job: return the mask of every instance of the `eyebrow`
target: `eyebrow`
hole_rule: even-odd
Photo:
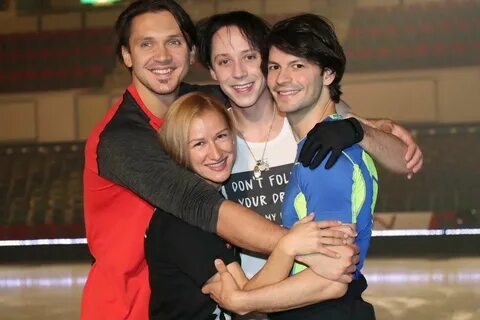
[[[239,53],[257,52],[259,51],[253,48],[249,48],[249,49],[244,50]]]
[[[177,34],[170,35],[167,37],[168,39],[175,38],[184,38],[184,35],[181,33]]]
[[[142,37],[134,40],[137,42],[155,40],[155,37],[150,36],[144,36],[146,37]],[[180,38],[184,38],[183,34],[172,34],[167,36],[167,40],[175,39]]]
[[[296,60],[291,61],[288,63],[289,65],[299,63],[305,63],[305,60],[300,58],[298,59],[294,59]]]
[[[146,40],[149,41],[154,39],[154,38],[150,36],[145,36],[147,37],[142,37],[134,39],[136,43],[137,42],[146,41]]]
[[[228,127],[226,127],[222,129],[216,133],[217,135],[225,131],[229,131],[232,130]]]
[[[195,138],[197,139],[192,139],[187,142],[187,144],[191,144],[193,142],[203,141],[205,139],[203,138]]]
[[[214,60],[220,57],[227,57],[230,55],[226,54],[220,53],[222,54],[218,54],[213,57]]]
[[[205,140],[205,138],[203,137],[201,138],[195,138],[188,141],[187,144],[191,144],[189,143]],[[232,130],[228,127],[226,127],[222,129],[215,133],[215,135],[217,135],[225,131],[230,131]]]
[[[258,51],[252,48],[244,50],[243,50],[239,53],[242,54],[250,52],[256,52]],[[216,55],[215,54],[214,59],[216,59],[218,57],[225,57],[229,56],[228,54],[224,53],[220,53]]]
[[[305,63],[307,62],[303,59],[301,58],[297,59],[296,59],[288,62],[287,65],[290,65],[298,63]],[[280,65],[279,63],[272,60],[270,60],[269,59],[268,64],[273,64]]]

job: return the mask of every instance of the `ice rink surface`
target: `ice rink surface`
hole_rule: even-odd
[[[369,286],[363,297],[374,304],[378,320],[417,320],[422,319],[451,320],[480,320],[480,258],[397,259],[381,258],[368,258],[364,270]],[[79,318],[81,291],[89,269],[88,263],[69,264],[17,265],[0,265],[0,319],[5,320],[36,319],[61,320]]]

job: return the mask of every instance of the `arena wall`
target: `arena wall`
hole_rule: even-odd
[[[349,73],[348,68],[343,82],[344,100],[351,105],[355,112],[365,117],[385,117],[408,123],[443,123],[480,121],[480,108],[475,107],[480,100],[480,65],[465,67],[394,71]],[[120,67],[106,77],[103,88],[0,95],[0,141],[35,141],[42,142],[84,140],[94,125],[102,116],[128,82],[128,74]],[[215,13],[233,10],[247,10],[260,15],[272,21],[301,12],[311,12],[323,14],[334,22],[340,39],[345,37],[355,8],[423,4],[427,2],[449,4],[448,0],[348,0],[326,1],[306,0],[286,1],[281,4],[276,0],[180,0],[179,2],[192,16],[196,20]],[[27,32],[97,28],[112,26],[122,7],[117,6],[112,9],[102,8],[98,10],[82,10],[74,12],[58,12],[35,15],[16,15],[14,0],[6,11],[0,12],[1,33],[15,34]],[[65,6],[68,2],[72,4],[79,1],[52,1],[52,6]],[[194,79],[204,81],[208,78],[200,76]]]

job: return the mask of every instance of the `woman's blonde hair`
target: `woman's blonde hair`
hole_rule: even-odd
[[[230,114],[224,105],[212,96],[201,92],[193,92],[184,95],[177,99],[170,107],[164,118],[164,123],[160,131],[160,140],[166,151],[172,159],[182,166],[189,167],[190,161],[188,155],[188,141],[191,124],[194,118],[201,116],[205,111],[212,111],[221,115],[224,119],[233,136],[234,134],[234,125]]]

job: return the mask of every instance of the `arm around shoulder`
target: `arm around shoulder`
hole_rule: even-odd
[[[224,199],[213,187],[186,169],[178,166],[171,160],[162,147],[158,139],[155,131],[140,127],[129,128],[128,130],[118,127],[104,131],[100,137],[97,153],[99,175],[132,191],[155,207],[159,207],[165,211],[174,215],[190,224],[197,226],[209,232],[215,232],[219,208]]]
[[[378,162],[391,171],[400,174],[407,174],[410,172],[407,166],[407,162],[405,158],[407,151],[407,145],[400,139],[394,135],[386,132],[377,128],[373,123],[368,120],[363,119],[354,115],[358,119],[361,121],[364,132],[364,137],[360,144],[365,150],[375,158]]]

